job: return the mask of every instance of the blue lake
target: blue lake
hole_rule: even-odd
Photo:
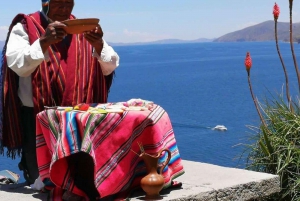
[[[168,113],[172,122],[182,159],[197,161],[230,167],[245,168],[245,158],[239,159],[245,149],[242,144],[253,143],[249,140],[254,134],[246,125],[259,126],[259,119],[250,94],[244,62],[247,50],[251,53],[253,64],[251,71],[251,80],[254,93],[260,100],[270,93],[281,93],[285,81],[283,72],[274,42],[209,43],[177,44],[126,46],[118,46],[114,47],[121,59],[109,96],[109,102],[125,101],[135,97],[153,101],[163,107]],[[291,91],[295,92],[298,86],[291,54],[289,43],[280,43],[281,50],[289,75]],[[0,156],[0,169],[9,169],[18,173],[17,164],[20,159],[13,160]],[[229,129],[225,132],[217,131],[210,129],[217,125],[224,125]],[[300,55],[300,46],[295,44],[296,55]]]

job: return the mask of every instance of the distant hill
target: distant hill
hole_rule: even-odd
[[[193,40],[188,40],[172,39],[168,39],[155,41],[149,42],[145,42],[127,43],[120,43],[108,42],[109,45],[114,46],[118,46],[135,45],[139,45],[156,44],[170,44],[187,43],[196,43],[207,42],[211,42],[215,39],[200,38],[199,39]],[[5,41],[0,41],[0,51],[2,51]]]
[[[158,41],[145,42],[127,43],[120,43],[108,42],[109,45],[114,46],[118,46],[135,45],[141,45],[158,44],[171,44],[188,43],[198,43],[207,42],[211,42],[215,39],[200,38],[199,39],[193,40],[188,40],[172,39],[156,40]]]
[[[229,33],[222,36],[214,40],[214,42],[231,42],[252,41],[271,41],[275,40],[274,31],[275,30],[274,26],[274,21],[270,20],[271,21],[266,21],[256,25],[245,28],[244,29]],[[289,22],[278,22],[277,28],[278,38],[279,41],[289,41]],[[293,23],[293,29],[294,41],[297,41],[300,37],[300,23]]]
[[[140,45],[159,44],[170,44],[191,43],[214,42],[232,42],[255,41],[275,41],[274,30],[274,20],[269,20],[246,28],[229,33],[215,39],[200,38],[195,40],[166,39],[148,42],[123,43],[107,42],[112,46]],[[289,22],[278,22],[277,28],[278,36],[278,40],[281,41],[289,42]],[[300,42],[300,22],[296,23],[293,23],[293,40],[296,42]],[[4,41],[0,41],[0,52],[4,45]]]
[[[256,25],[250,26],[246,28],[229,33],[215,39],[200,38],[195,40],[190,40],[170,39],[160,40],[149,42],[124,43],[107,42],[112,46],[140,45],[157,44],[168,44],[191,43],[214,42],[232,42],[255,41],[275,41],[274,30],[274,20],[269,20]],[[289,42],[289,22],[278,22],[277,30],[278,32],[278,40],[281,41]],[[293,40],[296,42],[300,42],[300,22],[296,23],[293,23]],[[4,41],[0,41],[0,52],[4,45]]]

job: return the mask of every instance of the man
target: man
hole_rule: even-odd
[[[24,177],[29,184],[33,183],[39,174],[37,167],[35,133],[35,115],[39,112],[43,110],[45,106],[73,106],[79,103],[100,103],[107,102],[107,97],[112,81],[115,68],[119,65],[119,57],[115,51],[102,39],[103,33],[100,25],[95,26],[95,29],[84,33],[71,35],[66,33],[62,21],[74,18],[72,11],[74,4],[74,0],[42,0],[42,10],[38,12],[28,15],[20,14],[16,16],[12,22],[3,52],[4,57],[2,66],[3,92],[3,103],[1,104],[3,111],[3,118],[1,128],[3,127],[2,137],[3,141],[3,146],[8,148],[8,153],[11,157],[15,157],[16,151],[22,150],[22,157],[18,167],[24,171]]]

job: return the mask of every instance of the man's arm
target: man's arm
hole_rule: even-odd
[[[31,75],[31,74],[43,60],[48,60],[49,58],[48,52],[43,53],[40,43],[39,39],[35,41],[32,45],[29,44],[29,40],[28,35],[25,31],[21,23],[17,23],[13,28],[10,34],[9,39],[7,45],[6,55],[7,61],[8,66],[21,77],[27,77]]]
[[[103,47],[100,56],[94,49],[93,55],[95,58],[96,56],[101,66],[102,71],[105,76],[111,74],[119,65],[119,57],[118,55],[111,46],[108,45],[104,39],[103,42]]]
[[[93,46],[93,56],[98,58],[98,60],[101,66],[102,71],[105,76],[109,75],[118,67],[119,63],[119,57],[117,53],[113,50],[113,48],[108,45],[103,38],[103,33],[102,29],[100,25],[99,25],[95,27],[95,29],[84,33],[84,36],[87,41]],[[100,52],[100,57],[99,55]]]

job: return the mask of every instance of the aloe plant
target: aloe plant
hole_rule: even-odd
[[[248,78],[248,82],[251,96],[260,119],[261,120],[259,126],[248,126],[254,133],[252,140],[255,143],[247,145],[247,169],[279,175],[281,182],[281,191],[277,194],[269,198],[269,200],[296,201],[300,201],[300,102],[299,98],[292,98],[289,91],[289,83],[287,71],[281,56],[277,36],[277,22],[280,12],[279,6],[275,3],[273,10],[275,25],[275,38],[277,51],[282,65],[285,78],[287,103],[284,99],[284,95],[280,94],[272,95],[265,98],[260,103],[255,96],[252,87],[250,76],[250,72],[252,65],[252,60],[249,52],[247,52],[245,62]],[[296,57],[294,52],[292,26],[292,16],[293,0],[289,0],[290,22],[290,40],[291,52],[298,81],[299,89],[298,94],[300,91],[300,79]],[[293,96],[295,97],[299,97],[299,93],[298,95]]]

